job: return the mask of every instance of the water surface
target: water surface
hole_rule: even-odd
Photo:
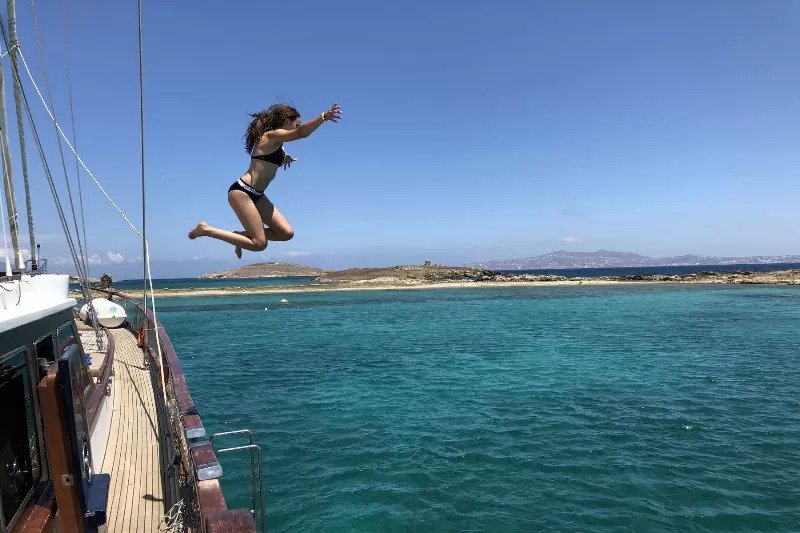
[[[250,428],[264,449],[268,525],[271,531],[323,530],[344,531],[568,531],[617,530],[726,531],[734,530],[795,531],[800,520],[800,349],[800,287],[627,285],[333,292],[160,299],[159,310],[185,368],[193,395],[209,431]],[[250,505],[245,462],[223,456],[225,493],[236,506]]]

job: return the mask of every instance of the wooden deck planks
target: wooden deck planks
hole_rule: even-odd
[[[157,531],[165,512],[160,461],[162,416],[161,410],[157,409],[150,373],[152,368],[144,366],[142,351],[137,347],[135,336],[125,329],[107,330],[115,339],[114,371],[115,402],[107,451],[102,470],[111,474],[111,486],[109,494],[108,532],[140,532]]]

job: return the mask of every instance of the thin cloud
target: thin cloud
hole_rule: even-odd
[[[108,260],[112,263],[118,264],[124,262],[124,258],[121,254],[109,251],[107,253]]]
[[[0,249],[0,259],[4,259],[7,257],[13,260],[14,252],[13,254],[13,249],[9,248],[6,256],[6,250],[1,248]],[[23,257],[23,260],[26,260],[30,259],[30,253],[29,249],[25,248],[21,248],[20,251]]]
[[[576,237],[570,236],[568,236],[563,239],[564,242],[571,243],[579,243],[583,241],[583,239]]]
[[[96,254],[94,254],[88,257],[88,263],[91,265],[99,265],[103,264],[102,260],[100,256]]]

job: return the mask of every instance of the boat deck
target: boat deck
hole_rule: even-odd
[[[92,378],[99,378],[102,371],[102,367],[107,353],[107,343],[106,339],[107,335],[105,330],[100,331],[102,343],[102,350],[98,344],[94,330],[90,329],[81,322],[78,322],[80,339],[86,353],[91,356],[91,364],[89,368],[90,374]]]
[[[153,365],[146,366],[142,350],[138,347],[135,336],[125,329],[118,328],[106,330],[115,339],[113,383],[115,398],[109,438],[102,471],[111,474],[107,532],[135,532],[158,531],[165,513],[160,456],[168,438],[161,429],[167,427],[162,409],[158,408],[154,395],[153,379],[157,382],[158,369]]]

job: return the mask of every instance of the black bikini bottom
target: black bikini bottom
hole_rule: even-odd
[[[259,191],[250,186],[246,184],[240,179],[231,185],[227,192],[238,190],[244,192],[256,203],[260,198],[264,196],[264,191]]]

